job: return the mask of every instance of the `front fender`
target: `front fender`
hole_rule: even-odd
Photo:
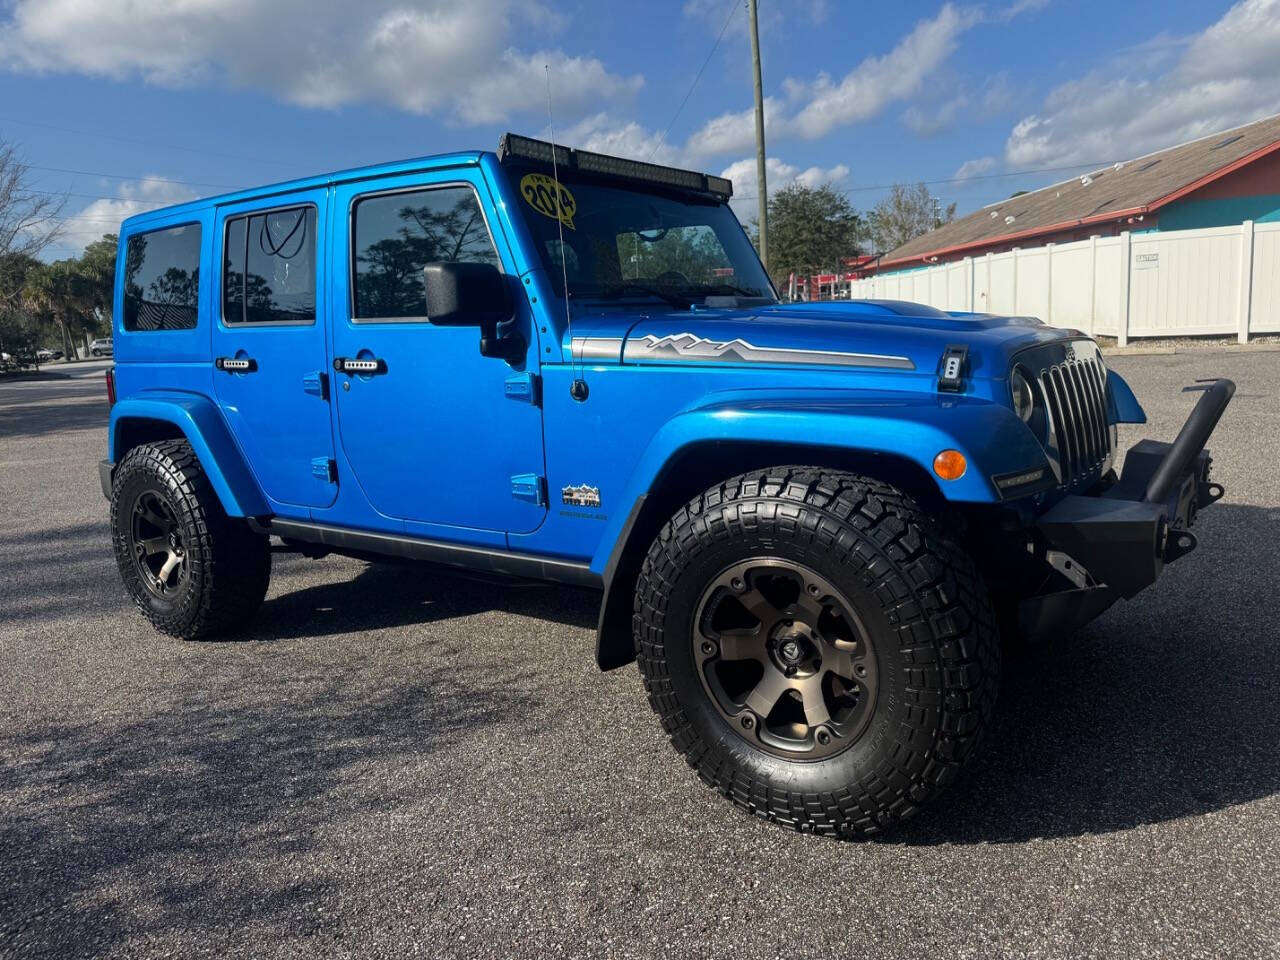
[[[1124,423],[1145,424],[1147,420],[1146,414],[1129,385],[1118,373],[1108,367],[1106,380],[1109,418],[1112,423]]]
[[[942,493],[949,501],[991,503],[1001,500],[991,477],[1048,465],[1042,448],[1026,425],[1006,406],[982,398],[890,391],[808,389],[787,391],[737,390],[715,395],[669,419],[655,435],[642,456],[620,503],[631,505],[650,490],[666,464],[691,445],[708,442],[778,443],[896,455],[914,461],[931,477],[934,457],[944,449],[959,449],[969,464],[965,474],[955,481],[938,481]],[[627,522],[625,511],[612,513],[591,569],[602,574]]]
[[[109,430],[108,457],[114,464],[124,452],[117,449],[122,424],[132,420],[160,421],[176,426],[188,440],[227,514],[231,516],[260,516],[270,512],[263,495],[258,487],[215,404],[202,395],[178,392],[156,391],[120,400],[112,407]]]

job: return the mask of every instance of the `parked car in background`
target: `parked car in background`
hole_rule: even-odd
[[[37,351],[37,360],[42,363],[60,359],[62,359],[64,355],[62,351],[44,348]]]
[[[93,340],[90,346],[90,351],[93,357],[113,356],[113,342],[111,338],[101,338]]]

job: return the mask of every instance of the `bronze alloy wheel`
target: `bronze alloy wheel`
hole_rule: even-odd
[[[760,557],[739,562],[723,570],[702,592],[693,621],[693,652],[699,678],[719,713],[736,733],[761,749],[789,760],[823,760],[850,747],[866,728],[874,711],[877,689],[877,661],[868,634],[847,598],[829,581],[806,566],[774,557]]]
[[[154,489],[142,490],[135,500],[130,514],[129,545],[140,582],[157,598],[170,600],[182,590],[188,573],[187,552],[183,541],[182,528],[172,507]]]

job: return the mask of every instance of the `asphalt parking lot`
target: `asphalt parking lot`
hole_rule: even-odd
[[[1228,497],[1199,521],[1200,547],[1137,600],[1118,605],[1071,641],[1012,654],[995,732],[982,759],[943,801],[889,839],[854,844],[794,835],[741,814],[704,789],[664,739],[633,668],[599,675],[592,660],[595,596],[566,588],[506,586],[351,560],[278,557],[271,592],[251,634],[235,642],[185,644],[156,635],[133,610],[116,577],[95,466],[104,449],[105,400],[99,365],[76,365],[72,379],[0,383],[0,956],[545,957],[1274,957],[1280,954],[1280,470],[1280,353],[1216,353],[1114,358],[1146,406],[1152,423],[1121,436],[1171,438],[1196,398],[1180,386],[1213,374],[1234,377],[1240,388],[1211,446]]]

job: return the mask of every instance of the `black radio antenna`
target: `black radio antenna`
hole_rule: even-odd
[[[549,65],[545,64],[546,81],[551,153],[555,191],[555,207],[559,239],[559,251],[562,269],[563,294],[566,314],[566,331],[570,341],[571,373],[573,377],[570,388],[570,394],[573,399],[579,402],[585,401],[590,393],[584,376],[580,376],[576,345],[572,332],[572,320],[567,279],[567,266],[564,243],[563,224],[563,213],[561,203],[561,186],[558,176],[557,151],[552,110],[552,101]]]

